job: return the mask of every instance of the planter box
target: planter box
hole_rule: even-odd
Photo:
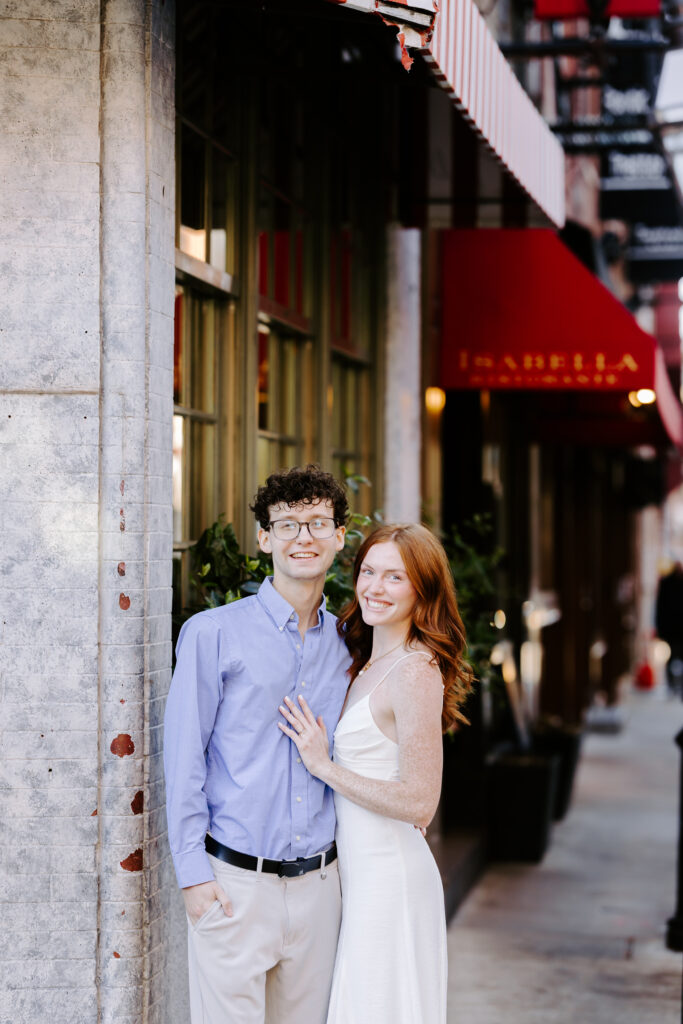
[[[556,801],[560,757],[506,753],[492,758],[488,761],[486,779],[489,850],[492,859],[534,862],[541,861],[549,844]]]
[[[570,807],[576,772],[579,763],[583,731],[578,727],[549,725],[540,727],[532,733],[533,752],[545,756],[559,756],[559,768],[555,803],[553,815],[555,820],[562,820]]]

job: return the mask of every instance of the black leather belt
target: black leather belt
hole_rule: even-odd
[[[276,874],[280,877],[297,877],[320,868],[322,864],[322,855],[318,854],[313,857],[279,861],[263,858],[261,868],[263,872]],[[207,834],[205,840],[205,848],[209,854],[227,863],[246,869],[257,870],[259,858],[233,850],[214,839],[211,835]],[[325,866],[337,859],[337,849],[334,842],[329,850],[325,851]]]

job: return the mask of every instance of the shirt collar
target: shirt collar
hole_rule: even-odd
[[[293,607],[275,588],[273,584],[273,577],[265,577],[258,591],[257,596],[279,629],[284,628],[293,615],[296,621],[297,616]],[[323,594],[318,611],[318,624],[322,626],[326,607],[326,599]]]

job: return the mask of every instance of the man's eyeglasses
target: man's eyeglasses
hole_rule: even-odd
[[[297,521],[285,519],[270,522],[269,527],[277,539],[284,540],[295,540],[299,535],[303,526],[307,527],[311,537],[315,539],[324,539],[332,537],[336,528],[335,519],[328,517],[315,517],[309,521],[301,523]]]

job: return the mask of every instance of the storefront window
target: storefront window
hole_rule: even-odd
[[[262,182],[259,205],[259,237],[258,246],[259,268],[259,291],[261,308],[304,329],[308,326],[308,311],[305,301],[305,210],[272,191],[267,184]]]
[[[318,181],[309,181],[307,189],[304,159],[306,149],[305,126],[306,95],[279,79],[262,90],[259,106],[259,168],[260,180],[258,218],[259,296],[261,310],[303,331],[309,331],[312,311],[307,277],[310,268],[309,251],[312,241],[308,227],[311,201],[315,202]]]
[[[258,432],[257,449],[258,479],[261,484],[273,470],[295,465],[311,457],[307,436],[311,423],[309,399],[313,391],[313,368],[312,345],[277,326],[260,324],[258,334]]]
[[[214,46],[221,16],[216,9],[188,5],[179,15],[180,41],[178,59],[180,71],[177,88],[178,187],[179,205],[176,244],[181,251],[230,275],[237,274],[238,176],[239,139],[241,128],[240,87],[226,88],[224,63],[216,59]]]
[[[209,263],[218,269],[233,274],[237,272],[237,225],[234,210],[235,198],[237,190],[237,170],[235,162],[214,146],[211,151],[211,188],[209,254]]]
[[[176,285],[174,380],[173,462],[173,519],[174,547],[186,597],[189,577],[187,550],[219,513],[221,483],[225,470],[220,461],[219,425],[222,396],[218,384],[224,377],[228,343],[228,301],[206,297],[184,285]]]
[[[256,487],[275,469],[314,460],[337,472],[366,474],[373,482],[374,424],[370,398],[383,283],[383,235],[387,193],[378,170],[383,135],[381,114],[367,100],[367,85],[354,77],[340,89],[335,70],[316,78],[324,87],[313,88],[305,56],[318,32],[305,19],[286,15],[253,13],[251,5],[192,4],[185,0],[178,5],[177,182],[178,310],[176,340],[174,448],[175,581],[188,596],[188,547],[220,512],[234,524],[241,546],[253,546],[253,521],[246,509]],[[255,27],[260,41],[255,56],[238,41],[253,37]],[[336,39],[329,52],[339,54]]]
[[[340,480],[350,475],[362,475],[372,481],[373,472],[371,459],[373,430],[370,399],[370,371],[368,367],[336,356],[332,364],[332,420],[333,472]],[[362,488],[353,504],[355,511],[368,513],[370,497],[367,488]]]
[[[189,255],[202,261],[206,261],[206,234],[205,211],[206,181],[206,144],[204,138],[183,124],[180,128],[180,155],[181,177],[180,200],[180,219],[178,247]]]

